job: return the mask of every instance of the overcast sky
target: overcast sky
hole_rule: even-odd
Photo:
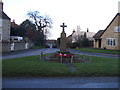
[[[67,26],[67,28],[65,28],[65,32],[67,33],[67,36],[71,34],[74,28],[75,30],[77,26],[80,25],[82,31],[86,31],[88,27],[90,32],[95,32],[95,33],[99,30],[104,30],[117,13],[118,11],[118,3],[120,0],[2,0],[4,4],[4,12],[12,19],[10,20],[15,20],[18,25],[28,18],[27,15],[28,12],[31,11],[37,10],[38,11],[43,15],[47,14],[48,15],[52,18],[53,22],[53,27],[51,30],[51,39],[55,39],[59,37],[62,30],[63,29],[59,26],[64,22]]]

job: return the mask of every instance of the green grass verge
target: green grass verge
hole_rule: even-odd
[[[32,76],[43,77],[50,76],[48,77],[63,76],[117,76],[118,74],[118,59],[107,58],[97,57],[92,57],[92,63],[75,63],[71,64],[78,70],[75,72],[70,72],[70,71],[64,64],[52,62],[43,62],[39,61],[39,56],[28,56],[30,57],[26,57],[11,59],[6,59],[2,61],[2,70],[3,78],[5,75],[5,77],[9,76],[10,77],[14,76],[13,77],[17,76],[18,77],[22,76],[25,77]],[[120,73],[119,74],[120,76]]]
[[[88,52],[100,53],[113,54],[119,54],[120,51],[118,50],[106,50],[100,49],[88,48],[81,48],[77,49],[74,50],[78,50]]]
[[[76,76],[116,76],[120,75],[120,72],[118,72],[118,59],[108,58],[96,57],[92,56],[91,59],[92,57],[92,63],[73,63],[73,66],[77,69]]]
[[[65,65],[58,63],[44,62],[40,62],[39,60],[39,56],[32,56],[28,57],[24,57],[20,58],[10,59],[3,60],[2,65],[2,72],[3,76],[12,76],[10,77],[15,76],[57,76],[68,75],[66,74],[70,71],[69,70]]]

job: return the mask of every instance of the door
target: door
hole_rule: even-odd
[[[101,38],[99,41],[99,48],[101,48]]]

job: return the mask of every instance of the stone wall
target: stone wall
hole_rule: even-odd
[[[0,43],[1,44],[2,44],[2,50],[1,48],[0,52],[5,52],[16,51],[28,49],[32,47],[33,45],[34,47],[34,43],[28,43],[20,42],[16,42],[13,44],[14,43],[5,42],[3,43]],[[12,50],[11,48],[12,46]]]
[[[10,52],[10,43],[6,42],[2,43],[1,42],[0,44],[2,44],[2,48],[0,52]]]
[[[14,44],[14,50],[12,51],[16,51],[23,50],[31,48],[34,44],[32,43],[27,43],[21,42],[17,42],[15,43]]]
[[[21,43],[17,42],[19,43],[14,43],[14,51],[23,50],[25,49],[25,43]]]

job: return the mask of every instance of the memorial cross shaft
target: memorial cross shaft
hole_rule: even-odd
[[[68,26],[63,23],[64,24],[59,26],[63,28],[63,31],[65,31],[65,27],[66,27]]]
[[[62,52],[66,52],[66,46],[67,40],[65,31],[65,27],[66,27],[68,26],[63,23],[64,24],[59,26],[62,27],[63,30],[61,34],[60,41],[60,51]]]

